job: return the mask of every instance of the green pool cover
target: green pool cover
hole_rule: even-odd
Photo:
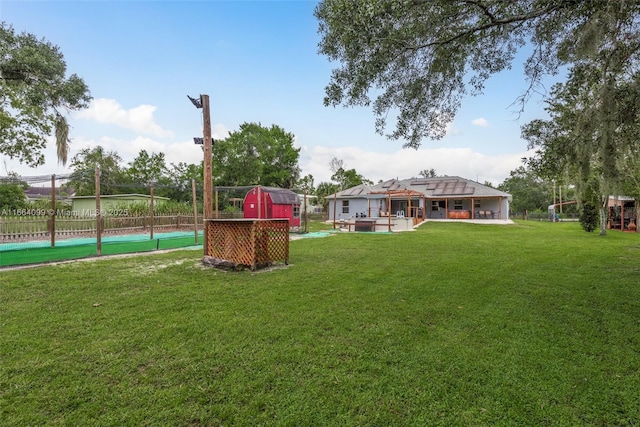
[[[38,241],[0,244],[0,267],[42,263],[76,259],[97,256],[96,238],[75,238],[56,241],[53,249],[50,241]],[[137,234],[110,236],[106,236],[101,239],[102,245],[102,255],[109,255],[142,252],[190,247],[196,245],[194,231],[189,232],[177,232],[155,233],[152,240],[148,234],[143,235]],[[202,247],[202,232],[199,232],[198,245]]]

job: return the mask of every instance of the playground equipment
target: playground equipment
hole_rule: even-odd
[[[577,199],[573,201],[565,202],[549,205],[548,210],[548,219],[553,222],[559,222],[560,220],[558,213],[556,211],[556,207],[560,207],[566,205],[573,204],[577,203]]]

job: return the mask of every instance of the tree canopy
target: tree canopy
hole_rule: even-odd
[[[607,207],[610,194],[621,194],[631,181],[635,185],[639,172],[640,126],[640,9],[637,2],[608,2],[599,4],[599,8],[593,16],[593,21],[584,24],[581,38],[563,53],[572,61],[566,81],[555,85],[547,99],[549,120],[535,120],[523,127],[523,136],[536,151],[527,161],[540,174],[550,177],[567,176],[574,180],[578,186],[582,205],[591,204],[600,207],[600,234],[606,234]]]
[[[126,172],[127,176],[134,183],[142,184],[148,186],[152,183],[157,183],[166,175],[167,169],[165,162],[165,153],[153,153],[149,154],[146,150],[142,149],[134,160],[129,163],[129,167]]]
[[[114,151],[106,151],[101,145],[94,148],[86,148],[79,151],[71,160],[70,166],[73,171],[71,177],[70,184],[75,190],[77,195],[95,195],[96,190],[95,181],[95,170],[98,166],[100,175],[100,194],[116,194],[120,193],[118,186],[124,182],[123,171],[121,164],[122,160],[118,153]]]
[[[24,191],[28,188],[28,184],[20,179],[16,174],[9,174],[9,176],[0,179],[0,215],[8,215],[13,210],[26,208],[27,204],[27,199]]]
[[[424,138],[441,138],[458,109],[464,96],[482,93],[484,82],[492,75],[511,67],[517,52],[527,46],[531,53],[524,63],[526,83],[519,99],[524,103],[545,75],[557,73],[563,66],[570,66],[603,51],[613,59],[608,73],[631,74],[637,64],[640,39],[637,2],[601,0],[529,0],[515,1],[493,0],[391,0],[367,1],[322,0],[316,8],[315,14],[319,21],[319,51],[337,64],[326,90],[325,105],[372,106],[376,119],[376,131],[385,133],[387,117],[397,115],[394,131],[386,134],[393,139],[404,139],[406,147],[418,148]]]
[[[513,201],[511,202],[510,209],[515,212],[536,211],[534,210],[546,211],[548,206],[552,202],[552,197],[549,193],[549,185],[536,175],[533,171],[521,166],[510,173],[510,177],[506,178],[497,188],[502,191],[509,193],[513,196]]]
[[[275,125],[268,128],[258,123],[245,123],[240,126],[240,131],[233,132],[224,140],[216,141],[213,151],[213,171],[215,185],[232,186],[259,185],[286,188],[293,188],[300,176],[300,169],[298,163],[300,149],[294,147],[294,135]]]
[[[68,111],[85,108],[91,99],[88,88],[82,79],[73,74],[66,78],[66,63],[58,47],[31,34],[25,33],[17,34],[12,27],[1,21],[0,26],[0,152],[21,162],[35,167],[44,163],[43,151],[46,146],[48,137],[55,133],[58,161],[66,165],[69,139],[69,127],[65,115]]]

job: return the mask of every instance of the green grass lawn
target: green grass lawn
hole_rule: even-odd
[[[578,223],[519,222],[511,226],[430,222],[415,232],[390,234],[342,233],[323,238],[293,240],[290,244],[290,266],[259,272],[225,272],[200,266],[201,251],[188,250],[112,259],[102,259],[2,272],[0,288],[0,425],[124,426],[281,425],[296,426],[341,425],[467,426],[472,425],[640,425],[640,234],[611,232],[605,237],[583,232]]]

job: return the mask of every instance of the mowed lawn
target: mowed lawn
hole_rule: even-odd
[[[290,426],[411,425],[415,426],[524,425],[640,425],[640,234],[611,231],[606,237],[583,232],[578,223],[519,222],[509,226],[430,222],[416,231],[392,234],[350,233],[291,241],[289,266],[260,272],[225,272],[200,266],[201,252],[192,250],[60,264],[0,273],[0,424],[4,426],[62,425],[123,426],[285,425]]]

